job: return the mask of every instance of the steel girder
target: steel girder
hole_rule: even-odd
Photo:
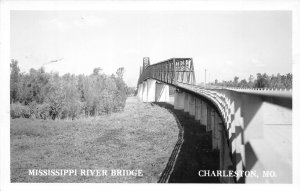
[[[144,58],[143,61],[143,68],[141,68],[138,84],[142,83],[146,79],[150,78],[166,83],[166,84],[175,85],[178,83],[194,84],[196,83],[193,62],[192,58],[172,58],[155,64],[151,65],[150,64],[149,58]]]

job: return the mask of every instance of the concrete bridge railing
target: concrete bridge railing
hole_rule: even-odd
[[[174,104],[175,108],[179,109],[183,109],[200,120],[200,123],[207,126],[207,130],[213,132],[213,146],[220,150],[220,165],[221,169],[226,170],[232,169],[240,171],[255,171],[260,178],[248,176],[250,177],[236,176],[236,182],[267,182],[290,183],[292,179],[292,93],[289,91],[267,91],[263,90],[215,89],[211,90],[185,84],[177,84],[182,90],[176,92]],[[226,156],[227,152],[231,154]]]

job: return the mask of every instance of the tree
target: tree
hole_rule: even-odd
[[[11,70],[10,79],[10,103],[14,103],[14,102],[18,101],[19,91],[18,93],[19,75],[20,70],[18,66],[18,61],[13,59],[12,58],[10,65],[10,72]]]
[[[99,75],[100,71],[101,71],[103,70],[99,67],[95,68],[93,71],[93,75]]]
[[[233,86],[238,87],[239,79],[240,78],[236,76],[234,77]]]
[[[235,76],[233,81],[226,81],[218,82],[216,79],[215,84],[216,84],[220,86],[231,87],[253,88],[275,88],[282,89],[286,88],[287,89],[291,89],[292,87],[292,74],[290,73],[283,75],[279,74],[275,75],[274,74],[270,76],[265,73],[264,74],[258,73],[257,72],[257,76],[256,80],[252,75],[249,76],[248,81],[245,79],[239,81],[239,77]]]
[[[290,73],[287,74],[286,83],[286,87],[287,89],[291,89],[292,87],[292,80],[293,82],[292,78],[292,74]]]
[[[118,68],[116,73],[117,77],[118,78],[123,79],[124,71],[125,73],[124,67],[119,67],[121,68]]]
[[[263,75],[260,73],[257,74],[257,79],[255,83],[255,88],[268,88],[269,86],[269,80],[267,75],[265,72]]]
[[[50,75],[46,73],[45,72],[44,68],[41,68],[37,70],[33,69],[30,69],[30,73],[25,75],[26,76],[22,76],[22,78],[20,86],[22,86],[23,90],[22,97],[22,101],[24,101],[25,105],[26,105],[33,101],[37,102],[38,104],[42,104],[44,101],[46,95],[49,91],[49,83]]]
[[[59,78],[57,79],[53,78],[55,79],[51,79],[51,85],[50,90],[47,95],[46,99],[46,103],[49,104],[50,109],[49,113],[52,119],[55,120],[55,119],[60,117],[62,111],[66,101],[66,93],[62,83]]]
[[[252,75],[250,75],[248,81],[248,86],[249,88],[253,88],[254,86],[254,76]]]
[[[89,116],[93,116],[106,114],[122,110],[124,108],[127,95],[132,94],[135,89],[129,89],[123,79],[124,71],[125,71],[123,67],[118,69],[115,75],[109,76],[99,72],[103,69],[99,67],[94,69],[92,75],[73,75],[68,73],[62,76],[57,73],[47,73],[44,68],[36,69],[32,68],[28,73],[20,73],[17,61],[12,60],[11,65],[11,97],[11,103],[16,105],[10,107],[14,109],[12,115],[37,118],[46,119],[51,117],[53,120],[58,118],[60,119],[69,118],[74,119],[80,115]]]
[[[247,79],[244,79],[240,81],[238,87],[247,88],[248,88],[248,84],[246,80]]]

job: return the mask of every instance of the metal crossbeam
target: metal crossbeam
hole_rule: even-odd
[[[150,61],[148,57],[143,59],[143,67],[141,72],[140,70],[140,75],[138,83],[140,83],[145,80],[149,78],[151,78],[171,85],[175,85],[178,83],[196,84],[195,78],[193,62],[192,58],[173,58],[151,65],[150,66]]]

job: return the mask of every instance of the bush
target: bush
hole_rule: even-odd
[[[84,110],[83,105],[84,104],[80,102],[80,101],[70,101],[66,103],[62,109],[61,114],[60,112],[59,118],[63,119],[68,118],[74,120],[74,119],[79,117],[83,112],[84,114],[83,108]]]
[[[37,105],[36,110],[36,117],[40,119],[45,119],[43,120],[50,118],[49,111],[50,113],[50,108],[49,104],[45,103]]]
[[[27,106],[25,106],[20,103],[12,103],[10,109],[10,114],[12,118],[19,118],[21,117],[26,118],[30,118],[31,114],[30,112],[30,108]]]

